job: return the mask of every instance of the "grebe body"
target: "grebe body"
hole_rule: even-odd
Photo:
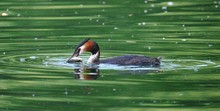
[[[112,64],[123,65],[132,65],[147,66],[159,66],[160,64],[160,59],[158,58],[151,58],[146,56],[140,55],[122,55],[124,56],[119,56],[103,60],[100,61],[100,63]]]
[[[147,66],[151,66],[155,67],[156,66],[160,66],[160,58],[153,58],[142,55],[125,55],[116,57],[108,58],[110,59],[100,60],[100,50],[98,44],[96,42],[92,41],[89,39],[85,39],[77,46],[73,54],[67,61],[69,63],[82,61],[78,59],[76,60],[77,59],[73,59],[77,57],[81,54],[85,52],[91,52],[91,55],[89,59],[88,58],[88,63],[93,63],[97,64],[101,63],[108,64],[125,65],[132,65]]]

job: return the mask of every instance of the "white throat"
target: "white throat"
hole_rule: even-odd
[[[100,52],[99,51],[95,54],[92,54],[88,60],[87,62],[90,63],[98,63],[99,61]]]

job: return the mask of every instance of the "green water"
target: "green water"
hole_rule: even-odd
[[[158,110],[167,111],[218,111],[220,108],[220,66],[219,62],[220,46],[220,1],[216,0],[0,0],[0,111],[86,111],[90,110],[111,111],[154,111]],[[162,56],[162,66],[156,71],[141,71],[127,68],[125,71],[116,67],[100,67],[98,71],[99,75],[96,80],[79,80],[75,79],[74,68],[64,62],[72,53],[75,46],[82,40],[87,37],[91,38],[99,44],[101,49],[101,57],[104,58],[126,54],[140,54],[155,57]],[[88,54],[82,57],[88,57]]]

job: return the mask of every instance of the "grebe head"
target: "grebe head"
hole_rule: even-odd
[[[76,47],[74,52],[72,56],[69,58],[67,62],[71,62],[71,60],[72,58],[77,57],[83,53],[86,52],[91,52],[92,55],[90,57],[88,61],[90,63],[95,63],[99,62],[100,53],[98,44],[95,42],[90,40],[90,38],[86,38],[88,39],[85,39]]]

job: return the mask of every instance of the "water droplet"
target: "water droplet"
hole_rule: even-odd
[[[210,44],[207,46],[211,47],[214,45]]]
[[[64,94],[67,95],[68,95],[68,91],[65,91]]]
[[[191,36],[191,33],[188,33],[188,36]]]
[[[182,41],[186,41],[186,39],[182,39]]]
[[[63,89],[65,90],[64,94],[67,95],[68,95],[68,93],[67,88]]]
[[[113,91],[116,91],[115,87],[114,89],[113,87]]]
[[[20,58],[20,62],[25,62],[26,61],[25,58]]]
[[[5,53],[7,52],[3,52],[3,55],[7,54]]]
[[[149,1],[145,0],[144,3],[149,3],[147,2]]]
[[[118,30],[119,28],[118,27],[114,27],[114,30]]]
[[[106,1],[102,1],[102,4],[106,4]]]
[[[128,43],[136,43],[136,41],[130,40],[125,41]]]
[[[128,14],[129,17],[133,16],[133,14]]]
[[[183,24],[182,27],[185,27],[185,24]]]
[[[33,94],[32,93],[32,97],[35,97],[37,95]]]
[[[1,13],[1,16],[8,16],[9,14],[5,12]]]
[[[146,25],[146,23],[144,22],[142,22],[142,25]]]
[[[37,40],[39,38],[36,37],[33,39]]]
[[[166,4],[170,6],[174,5],[175,4],[171,1]]]
[[[165,40],[167,38],[164,37],[161,39]]]
[[[211,103],[205,103],[206,107],[207,106],[211,105]]]
[[[148,50],[151,50],[151,47],[149,45]]]
[[[145,8],[144,13],[148,13],[148,9],[147,11]]]
[[[183,94],[181,93],[179,93],[179,96],[183,96]]]
[[[218,5],[215,5],[215,8],[218,8]]]
[[[168,7],[164,6],[163,5],[162,10],[167,10],[167,8]]]
[[[22,15],[18,13],[17,16],[18,17],[20,17]]]
[[[38,57],[34,56],[31,56],[28,58],[32,59],[36,59]]]
[[[105,25],[105,23],[102,23],[102,25]]]
[[[155,5],[153,4],[151,4],[151,7],[155,7]]]

